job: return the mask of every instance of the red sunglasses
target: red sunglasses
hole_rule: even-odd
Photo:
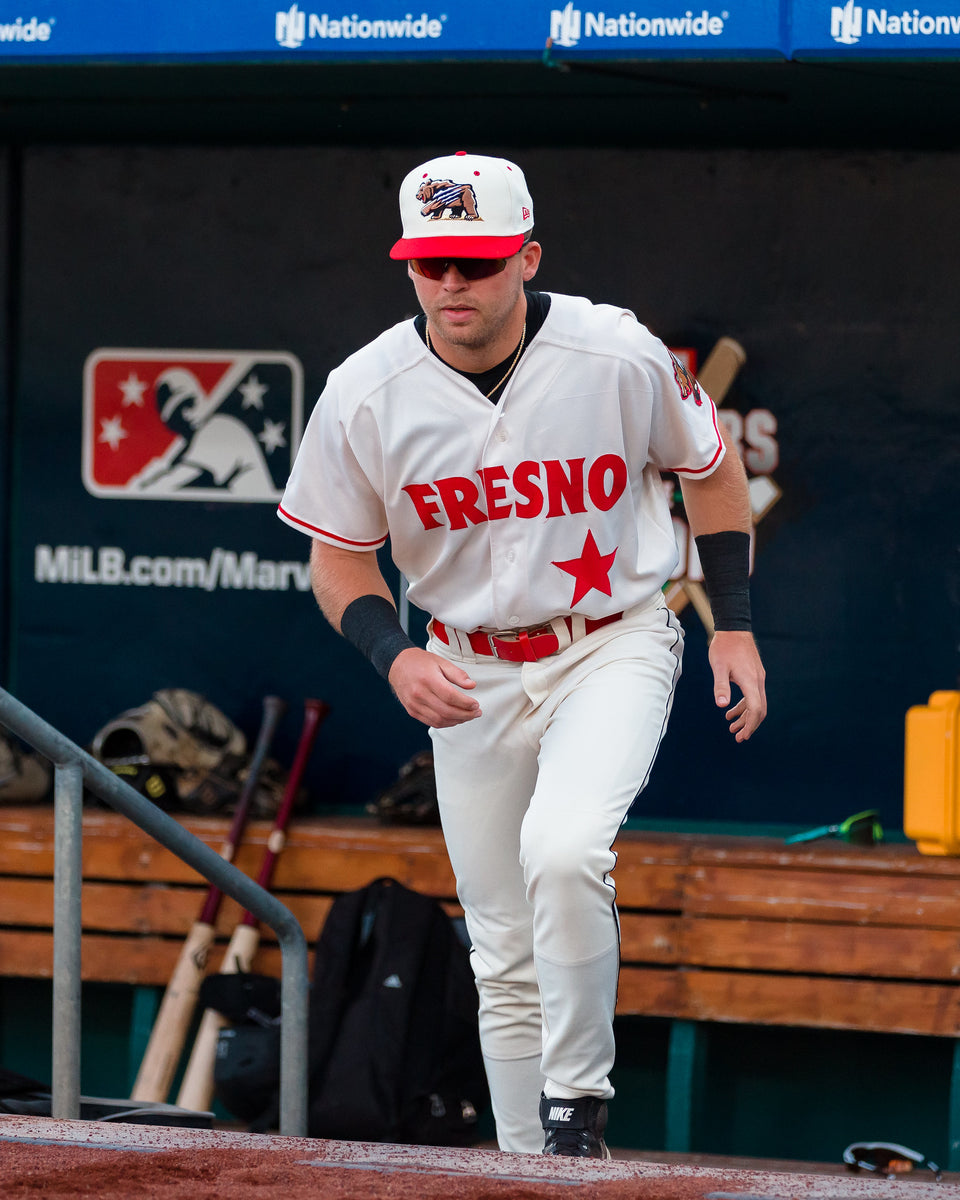
[[[411,268],[416,274],[433,281],[440,281],[450,267],[454,267],[465,280],[471,282],[491,277],[503,271],[507,262],[506,258],[487,259],[483,258],[415,258],[408,261]]]

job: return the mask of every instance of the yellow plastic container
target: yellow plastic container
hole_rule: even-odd
[[[907,836],[914,840],[922,854],[960,856],[960,691],[939,691],[932,694],[927,705],[910,707],[906,717],[905,750],[904,829]]]

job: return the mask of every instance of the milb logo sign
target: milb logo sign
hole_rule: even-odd
[[[281,498],[302,431],[302,364],[286,352],[242,352],[100,349],[89,355],[84,368],[82,478],[88,492],[102,498],[275,503]]]

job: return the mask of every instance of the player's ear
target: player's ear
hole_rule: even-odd
[[[527,282],[535,276],[539,268],[542,251],[541,244],[535,241],[530,241],[523,247],[521,252],[522,274],[523,281]]]

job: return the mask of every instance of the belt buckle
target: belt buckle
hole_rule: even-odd
[[[503,636],[491,636],[490,641],[497,656],[512,661],[536,662],[542,658],[556,653],[560,647],[559,638],[550,625],[544,625],[532,630],[523,630]],[[535,645],[534,639],[538,639],[541,645]],[[544,646],[544,639],[550,639],[548,644]],[[501,646],[505,652],[500,654]]]

